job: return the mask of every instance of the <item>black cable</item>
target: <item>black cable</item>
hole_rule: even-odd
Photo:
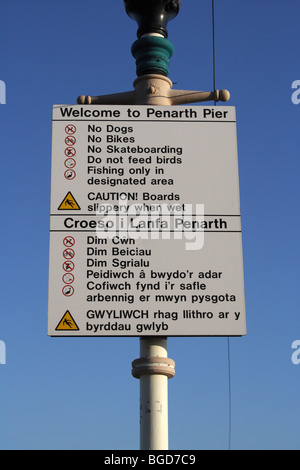
[[[231,427],[232,415],[231,410],[232,406],[231,387],[231,367],[230,348],[230,339],[228,336],[227,340],[227,344],[228,362],[228,390],[229,410],[229,421],[228,434],[229,432],[228,441],[228,450],[231,450]]]
[[[231,439],[232,417],[232,407],[231,384],[231,368],[230,345],[230,339],[228,336],[227,341],[227,345],[228,367],[228,408],[229,406],[228,415],[228,450],[231,450]],[[212,31],[213,53],[213,87],[214,93],[216,90],[216,62],[215,31],[215,9],[214,0],[212,0]],[[214,104],[216,107],[216,100],[214,100]]]

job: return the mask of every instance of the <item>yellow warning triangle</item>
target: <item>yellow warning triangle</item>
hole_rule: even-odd
[[[74,197],[70,191],[69,191],[58,208],[58,210],[80,210],[80,207]]]
[[[55,330],[58,331],[69,331],[73,330],[79,331],[79,328],[69,311],[66,311],[62,318],[58,324]]]

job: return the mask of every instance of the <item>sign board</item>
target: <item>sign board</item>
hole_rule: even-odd
[[[53,113],[49,288],[48,335],[55,336],[239,336],[246,334],[238,170],[235,107],[192,106],[180,107],[54,105]]]

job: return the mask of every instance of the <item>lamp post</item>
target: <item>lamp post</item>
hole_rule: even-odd
[[[136,69],[137,77],[134,83],[134,90],[120,93],[92,97],[80,95],[77,100],[78,104],[90,104],[149,105],[176,105],[193,103],[205,101],[228,101],[230,96],[227,90],[200,91],[178,90],[172,90],[172,81],[168,78],[169,70],[169,61],[173,53],[173,44],[168,40],[167,23],[176,17],[180,8],[181,0],[124,0],[125,9],[129,17],[135,20],[138,24],[137,39],[132,46],[132,54],[136,60]],[[140,337],[140,358],[132,362],[132,375],[140,380],[140,450],[168,450],[168,379],[175,376],[175,362],[167,357],[167,337],[150,337]]]
[[[141,2],[137,0],[124,0],[127,15],[138,22],[137,40],[132,46],[132,54],[136,59],[136,71],[138,78],[135,82],[135,88],[139,104],[154,104],[158,105],[169,104],[168,93],[172,85],[167,77],[169,70],[169,60],[173,53],[173,45],[168,41],[167,24],[169,20],[175,18],[179,11],[180,1],[158,1],[148,0]],[[132,362],[132,375],[140,380],[140,450],[167,450],[169,445],[168,440],[168,379],[175,375],[175,362],[167,358],[167,337],[146,337],[140,339],[140,358]]]
[[[181,0],[124,0],[125,9],[130,18],[136,20],[138,24],[137,39],[132,46],[132,53],[136,60],[136,70],[138,78],[134,82],[134,90],[113,94],[97,96],[82,95],[77,98],[78,104],[93,104],[156,105],[178,105],[209,101],[229,101],[230,93],[226,90],[201,91],[177,90],[172,89],[173,84],[168,77],[169,71],[169,61],[173,53],[173,44],[168,40],[167,23],[176,17],[179,11]]]

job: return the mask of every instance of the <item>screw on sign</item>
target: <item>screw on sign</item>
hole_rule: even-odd
[[[75,133],[76,132],[76,128],[75,125],[70,124],[66,126],[65,131],[67,134],[71,135]]]

